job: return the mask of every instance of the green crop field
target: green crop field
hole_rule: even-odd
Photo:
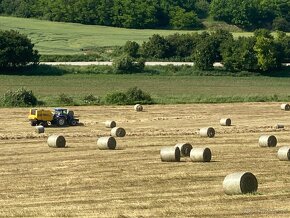
[[[148,29],[144,30],[128,29],[91,25],[86,25],[70,23],[54,22],[32,19],[9,17],[0,16],[0,30],[6,30],[13,29],[25,34],[35,43],[35,47],[39,50],[41,54],[78,54],[82,53],[81,49],[109,46],[118,46],[122,45],[129,40],[141,43],[154,34],[167,35],[177,32],[181,33],[194,32],[194,31],[157,30]],[[248,36],[252,33],[242,32],[244,33],[233,33],[236,37],[241,35]]]
[[[258,76],[259,77],[239,77],[217,76],[176,76],[140,75],[136,74],[132,75],[82,75],[70,74],[62,76],[11,76],[1,75],[0,78],[1,83],[0,92],[1,97],[7,90],[14,90],[23,87],[33,91],[36,96],[41,100],[45,101],[49,105],[54,104],[56,97],[62,93],[69,95],[77,102],[85,96],[91,94],[103,98],[109,93],[116,91],[125,91],[129,88],[136,86],[149,93],[157,103],[182,103],[205,102],[228,102],[251,101],[283,101],[290,100],[290,78],[278,78]]]

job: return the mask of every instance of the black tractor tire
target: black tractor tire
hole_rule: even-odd
[[[31,126],[36,126],[37,125],[37,121],[31,121]]]
[[[77,121],[75,120],[71,120],[70,125],[72,126],[76,126],[77,125]]]
[[[66,119],[62,117],[58,118],[57,122],[57,126],[65,126],[66,124]]]
[[[48,125],[47,121],[43,121],[42,123],[41,121],[39,125],[42,125],[43,127],[47,127]]]

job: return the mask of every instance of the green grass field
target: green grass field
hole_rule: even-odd
[[[0,16],[0,30],[8,30],[12,29],[24,34],[31,38],[33,43],[35,43],[35,48],[38,49],[41,54],[57,54],[61,55],[66,54],[79,54],[83,53],[82,49],[110,46],[118,46],[122,45],[129,40],[141,43],[154,34],[169,35],[179,31],[179,33],[194,32],[194,31],[157,30],[148,29],[144,30],[128,29],[91,25],[87,25],[68,23],[44,21],[43,20],[8,17]],[[253,33],[242,32],[244,33],[234,33],[235,36],[241,36],[239,35],[248,36]]]
[[[54,105],[57,97],[62,93],[72,96],[75,102],[80,102],[87,95],[91,94],[103,98],[109,93],[116,91],[125,91],[129,88],[136,86],[149,93],[154,99],[156,103],[182,103],[205,102],[232,102],[255,101],[290,101],[290,78],[256,77],[241,77],[219,76],[176,76],[140,75],[136,74],[132,75],[78,75],[71,74],[62,76],[12,76],[0,75],[1,84],[0,91],[0,97],[8,90],[14,90],[24,86],[27,89],[32,90],[39,100],[45,101],[46,105]]]

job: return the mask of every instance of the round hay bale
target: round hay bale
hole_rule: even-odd
[[[119,127],[115,127],[111,129],[111,136],[118,137],[124,137],[126,134],[126,132],[124,128]]]
[[[180,153],[181,157],[190,156],[190,152],[192,148],[192,145],[188,143],[178,143],[174,146],[177,147],[180,149]]]
[[[179,147],[171,147],[168,146],[166,147],[161,148],[160,154],[161,158],[161,161],[166,162],[179,162],[180,160],[180,151]]]
[[[259,142],[259,146],[262,147],[275,147],[277,144],[277,138],[273,135],[262,135],[261,137],[260,135]]]
[[[257,191],[258,187],[258,183],[256,178],[252,173],[248,172],[236,172],[226,176],[223,182],[223,189],[225,193],[229,195],[240,194],[252,193]]]
[[[194,162],[210,162],[211,160],[212,154],[210,149],[208,148],[193,148],[190,152],[190,159]]]
[[[284,125],[282,124],[276,124],[275,127],[277,129],[283,129],[284,127]]]
[[[56,147],[61,148],[65,147],[66,143],[66,142],[65,138],[61,135],[51,135],[50,137],[49,135],[47,142],[49,147]]]
[[[223,126],[231,126],[231,119],[229,118],[222,118],[220,121],[220,125]]]
[[[116,127],[116,122],[114,121],[109,120],[105,121],[105,127],[108,128],[112,128]]]
[[[141,104],[137,104],[134,106],[134,110],[138,112],[144,111],[143,110],[143,106]]]
[[[44,133],[44,129],[45,130],[43,126],[39,125],[41,126],[35,126],[35,132],[41,134],[39,133]]]
[[[97,145],[100,150],[109,150],[107,149],[114,150],[116,147],[116,141],[114,137],[110,137],[111,136],[107,137],[100,137],[97,141]]]
[[[284,161],[289,161],[290,159],[290,146],[285,146],[281,147],[278,151],[277,155],[279,159],[279,160]]]
[[[286,103],[287,104],[281,104],[281,110],[289,111],[290,109],[290,105]]]
[[[211,138],[215,136],[215,129],[212,127],[203,127],[205,128],[201,128],[199,132],[200,136],[204,137],[208,137]]]

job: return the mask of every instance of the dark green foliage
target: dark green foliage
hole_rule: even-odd
[[[33,49],[34,45],[32,44],[30,39],[14,30],[9,30],[11,31],[0,31],[0,68],[19,67],[27,65],[29,63],[37,64],[39,60],[39,58],[38,51]]]
[[[176,29],[197,29],[203,27],[203,26],[200,20],[198,19],[197,14],[192,11],[186,12],[185,9],[178,7],[174,7],[170,10],[169,14],[170,18],[170,26]]]
[[[116,73],[125,73],[140,72],[144,69],[145,65],[145,61],[142,59],[135,61],[134,60],[131,56],[125,54],[117,58],[113,61],[113,68]]]
[[[140,47],[138,43],[134,41],[127,41],[123,47],[123,52],[131,57],[136,58],[140,57],[139,56],[139,47]]]
[[[289,22],[284,18],[280,18],[278,17],[274,19],[272,25],[273,30],[283,31],[288,32],[290,31],[290,22]]]
[[[57,102],[62,105],[74,105],[74,101],[72,97],[66,94],[62,93],[58,96]]]
[[[126,92],[127,100],[129,104],[143,103],[148,104],[153,103],[151,96],[147,93],[143,92],[140,88],[136,87],[135,87],[128,89]]]
[[[92,95],[94,94],[88,94],[90,95],[86,95],[83,99],[84,103],[87,104],[91,105],[95,105],[100,103],[100,98],[96,96]]]
[[[254,52],[255,38],[253,37],[241,37],[236,40],[232,39],[227,41],[222,44],[221,48],[222,62],[227,70],[242,71],[242,70],[251,71],[256,71],[258,68],[257,63],[257,59],[255,51]]]
[[[157,34],[154,34],[153,36],[149,38],[149,41],[143,43],[140,49],[141,50],[140,52],[143,57],[148,58],[167,58],[171,56],[172,56],[172,49],[169,43],[164,37]]]
[[[134,88],[129,88],[125,93],[123,92],[114,92],[106,95],[105,100],[106,103],[109,104],[116,104],[120,105],[131,104],[141,103],[148,104],[152,104],[153,102],[153,101],[150,95],[144,92],[140,89],[137,87],[132,87]]]
[[[188,57],[192,55],[193,51],[196,46],[198,38],[198,34],[197,33],[193,34],[181,34],[175,33],[177,34],[170,35],[166,37],[166,39],[169,43],[171,47],[172,52],[172,56],[181,57]]]
[[[31,90],[26,90],[25,88],[21,88],[14,91],[8,90],[2,97],[2,104],[3,106],[14,107],[36,106],[38,102],[36,98]]]
[[[114,93],[107,94],[105,98],[105,102],[108,104],[111,104],[124,105],[128,103],[127,97],[125,93],[121,92],[112,92]]]

